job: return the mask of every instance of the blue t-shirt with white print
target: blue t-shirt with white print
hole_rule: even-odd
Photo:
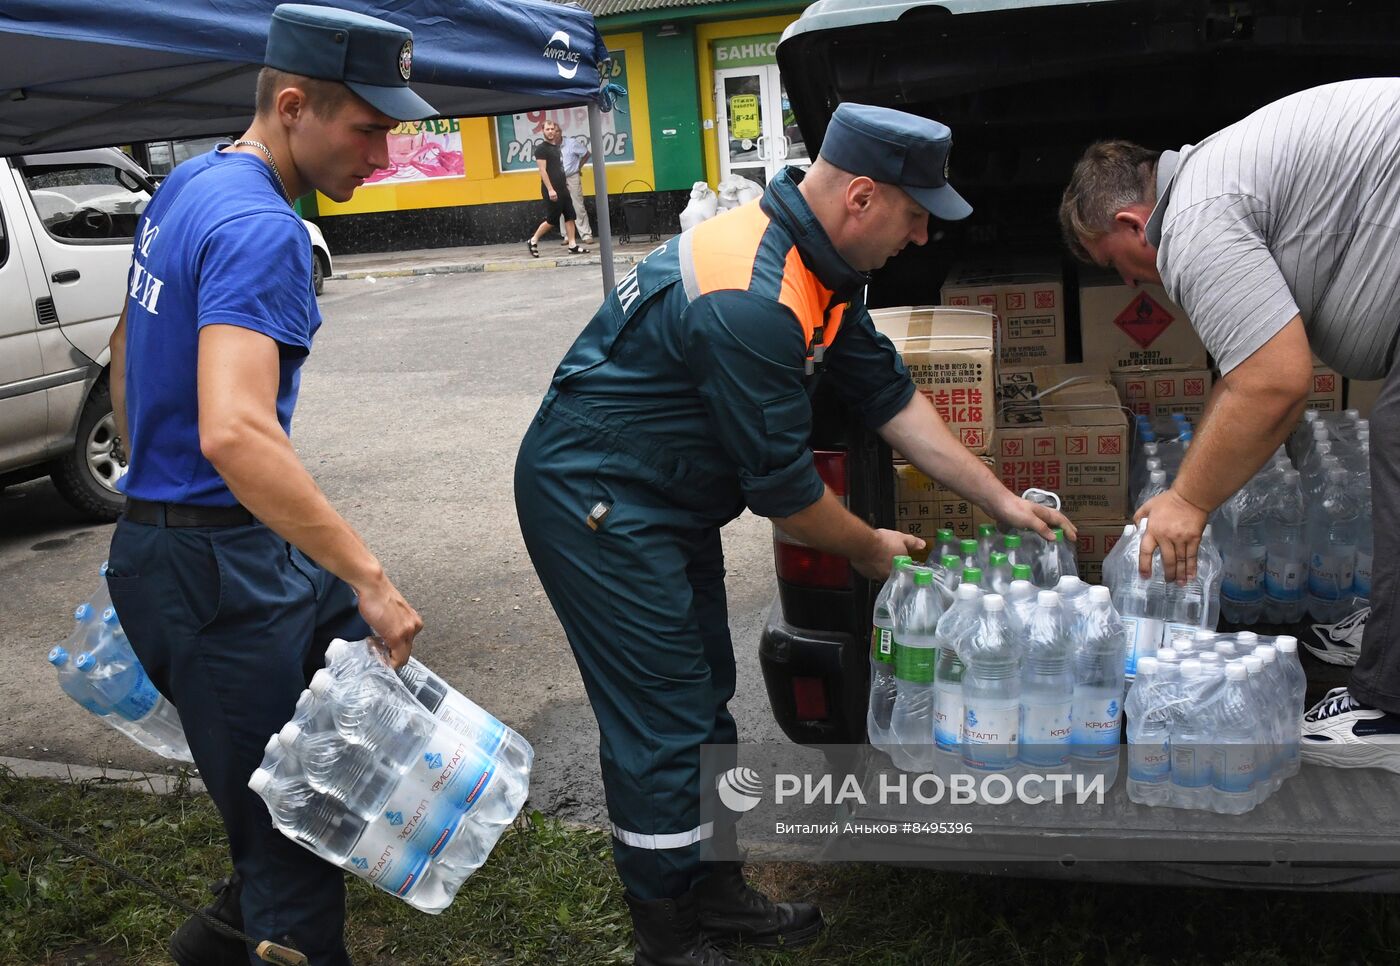
[[[288,436],[299,386],[299,372],[321,320],[312,285],[312,253],[306,229],[282,195],[266,162],[254,155],[213,151],[179,165],[159,187],[139,222],[128,284],[126,356],[126,395],[130,469],[123,481],[126,495],[143,500],[209,506],[232,506],[236,500],[199,448],[197,376],[199,330],[206,325],[234,325],[262,333],[278,343],[281,369],[276,407],[279,421]]]

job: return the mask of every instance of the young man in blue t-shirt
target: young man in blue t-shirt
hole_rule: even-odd
[[[351,526],[332,507],[297,457],[289,438],[302,365],[321,320],[313,292],[310,241],[289,200],[315,189],[340,202],[387,160],[387,133],[396,123],[437,113],[407,87],[412,57],[411,32],[388,22],[325,7],[282,5],[273,13],[253,124],[239,141],[179,166],[158,190],[139,223],[124,317],[112,337],[112,393],[122,436],[129,441],[128,506],[113,535],[108,581],[115,607],[147,672],[178,709],[196,763],[226,826],[235,872],[212,911],[252,936],[291,944],[316,964],[349,964],[344,944],[344,873],[277,833],[262,802],[246,785],[269,737],[291,718],[297,700],[332,639],[380,635],[397,665],[406,661],[422,621]],[[181,966],[256,963],[250,951],[196,918],[184,924],[172,939],[171,954]]]

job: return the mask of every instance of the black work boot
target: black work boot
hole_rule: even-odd
[[[674,899],[643,901],[625,892],[625,899],[632,917],[636,949],[634,966],[743,966],[743,964],[724,955],[702,934],[697,918],[693,894]]]
[[[192,916],[180,925],[172,937],[169,948],[172,959],[180,966],[248,966],[248,946],[243,942],[221,933],[198,916]],[[242,931],[241,898],[241,881],[236,874],[214,884],[211,888],[215,895],[214,901],[203,908],[203,912]]]
[[[808,945],[818,937],[824,925],[822,914],[816,906],[808,903],[776,903],[749,886],[744,879],[741,862],[714,863],[710,875],[694,889],[700,927],[711,939],[724,944],[739,942],[756,947],[775,948],[794,948]]]

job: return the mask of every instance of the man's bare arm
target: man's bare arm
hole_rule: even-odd
[[[126,408],[125,366],[126,360],[126,327],[127,307],[124,299],[118,322],[109,340],[110,359],[109,364],[109,392],[121,445],[122,452],[129,455],[130,449]]]

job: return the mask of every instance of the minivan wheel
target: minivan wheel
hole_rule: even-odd
[[[324,257],[318,252],[313,249],[313,285],[314,293],[318,296],[322,294],[326,275],[326,267]]]
[[[108,385],[105,378],[95,385],[84,407],[79,422],[74,446],[67,454],[55,462],[51,474],[54,485],[67,501],[90,516],[105,521],[113,521],[121,514],[125,501],[124,495],[116,489],[117,483],[127,472],[126,456],[117,450],[117,427]]]

